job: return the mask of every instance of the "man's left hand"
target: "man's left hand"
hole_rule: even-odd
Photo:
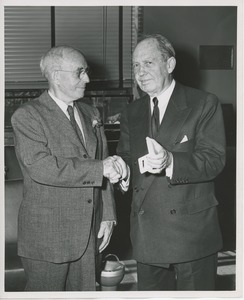
[[[101,253],[108,245],[110,241],[112,234],[114,225],[114,221],[102,221],[100,227],[97,238],[99,239],[103,238],[103,240],[99,248],[99,252]]]
[[[150,168],[149,172],[153,174],[158,174],[162,172],[162,170],[166,168],[171,164],[172,160],[172,153],[168,151],[161,146],[160,145],[160,149],[157,152],[157,154],[148,154],[147,157],[147,164]]]

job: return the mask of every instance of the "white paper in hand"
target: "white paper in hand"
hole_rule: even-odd
[[[160,149],[162,149],[162,147],[158,142],[153,139],[149,137],[146,137],[146,141],[149,155],[151,156],[155,155],[159,153]]]

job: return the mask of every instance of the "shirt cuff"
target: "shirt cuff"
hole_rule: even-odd
[[[127,180],[121,180],[119,184],[121,189],[123,190],[121,191],[127,192],[129,188],[130,180],[130,169],[128,165],[127,166],[128,175],[126,179]]]
[[[169,166],[165,169],[166,175],[168,177],[171,179],[172,179],[173,173],[173,157],[172,153],[168,154],[171,155],[171,162]]]

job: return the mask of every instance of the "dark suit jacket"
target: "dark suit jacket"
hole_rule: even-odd
[[[225,134],[220,103],[214,95],[184,86],[177,82],[167,108],[156,139],[159,143],[173,154],[173,175],[171,180],[163,173],[159,175],[153,175],[148,173],[140,174],[138,164],[138,158],[148,153],[145,138],[150,135],[150,116],[149,95],[129,104],[121,120],[121,134],[117,152],[130,164],[132,171],[132,179],[133,197],[131,215],[131,237],[135,259],[141,262],[154,264],[177,263],[198,259],[218,251],[222,246],[222,241],[216,207],[218,203],[215,197],[213,180],[223,169],[225,162]],[[180,143],[186,134],[188,141]]]
[[[86,149],[81,143],[75,133],[69,120],[58,106],[50,97],[46,91],[40,97],[20,107],[13,115],[12,122],[14,133],[16,152],[24,176],[24,197],[19,211],[18,244],[18,254],[25,257],[59,263],[76,260],[84,253],[87,245],[92,223],[93,212],[95,208],[98,228],[102,220],[115,220],[115,208],[111,185],[103,177],[103,165],[101,160],[95,159],[96,150],[103,159],[108,155],[106,139],[102,127],[94,129],[91,122],[99,114],[96,109],[82,103],[78,103],[78,111],[82,116],[81,120],[83,127],[87,144]],[[100,188],[102,192],[94,192],[95,188]]]

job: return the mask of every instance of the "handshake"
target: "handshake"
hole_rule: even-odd
[[[110,156],[103,160],[103,175],[110,180],[110,182],[114,184],[115,183],[119,182],[119,181],[127,178],[128,176],[128,169],[126,164],[123,159],[119,156],[113,155],[115,156]]]

